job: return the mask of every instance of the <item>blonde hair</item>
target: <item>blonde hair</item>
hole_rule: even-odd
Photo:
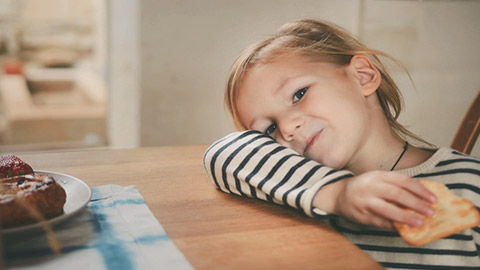
[[[408,137],[428,145],[432,145],[409,131],[397,121],[403,106],[403,98],[399,89],[380,60],[379,56],[389,59],[406,71],[404,67],[393,57],[380,51],[369,48],[339,27],[322,21],[304,19],[285,24],[272,36],[245,49],[235,61],[230,70],[228,77],[225,94],[225,104],[231,115],[237,129],[244,130],[248,128],[239,121],[236,99],[243,80],[248,70],[261,63],[267,63],[285,55],[299,55],[311,58],[312,60],[333,63],[341,66],[349,64],[352,57],[359,54],[368,56],[383,78],[377,91],[377,95],[387,120],[390,126],[396,134],[403,138]]]

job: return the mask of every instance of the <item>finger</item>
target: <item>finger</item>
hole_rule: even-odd
[[[395,228],[390,220],[383,218],[377,217],[373,217],[371,220],[373,224],[370,225],[386,230],[393,231],[395,230]]]
[[[391,221],[381,215],[379,215],[373,211],[367,211],[369,212],[368,216],[363,216],[364,221],[359,223],[373,226],[387,230],[393,231],[395,229]]]
[[[436,195],[426,188],[415,179],[407,176],[396,173],[393,173],[397,175],[396,176],[391,178],[389,182],[402,188],[431,203],[437,202],[436,201]]]
[[[431,216],[434,212],[434,210],[430,204],[411,193],[406,190],[396,187],[392,187],[383,193],[382,198],[389,202],[405,207],[425,216]]]
[[[375,214],[389,220],[390,221],[394,221],[406,224],[415,227],[419,227],[423,225],[423,219],[419,216],[405,210],[391,203],[385,201],[379,200],[371,210]]]

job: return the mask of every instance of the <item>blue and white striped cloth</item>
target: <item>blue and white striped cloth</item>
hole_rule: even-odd
[[[12,235],[3,235],[4,266],[8,269],[111,269],[119,270],[142,269],[193,269],[189,263],[167,235],[163,228],[151,212],[137,188],[133,186],[106,185],[92,189],[92,200],[86,205],[86,210],[53,228],[61,246],[61,254],[54,254],[48,245],[45,233],[41,232],[28,232]]]

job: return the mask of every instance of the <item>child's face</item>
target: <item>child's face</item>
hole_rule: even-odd
[[[238,93],[237,106],[239,114],[239,120],[248,128],[268,133],[281,144],[291,148],[300,154],[334,168],[344,168],[348,163],[359,151],[369,133],[369,107],[366,98],[362,92],[361,84],[353,64],[341,67],[326,62],[309,62],[300,56],[280,58],[272,63],[258,65],[249,70]]]

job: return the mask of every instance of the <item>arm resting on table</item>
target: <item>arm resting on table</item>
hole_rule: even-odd
[[[322,188],[345,178],[353,176],[350,171],[339,171],[332,169],[306,158],[289,148],[282,146],[270,137],[258,131],[249,130],[230,134],[212,144],[204,154],[204,167],[212,183],[220,190],[224,192],[267,201],[301,210],[308,216],[319,216],[327,214],[313,205],[314,198]]]

